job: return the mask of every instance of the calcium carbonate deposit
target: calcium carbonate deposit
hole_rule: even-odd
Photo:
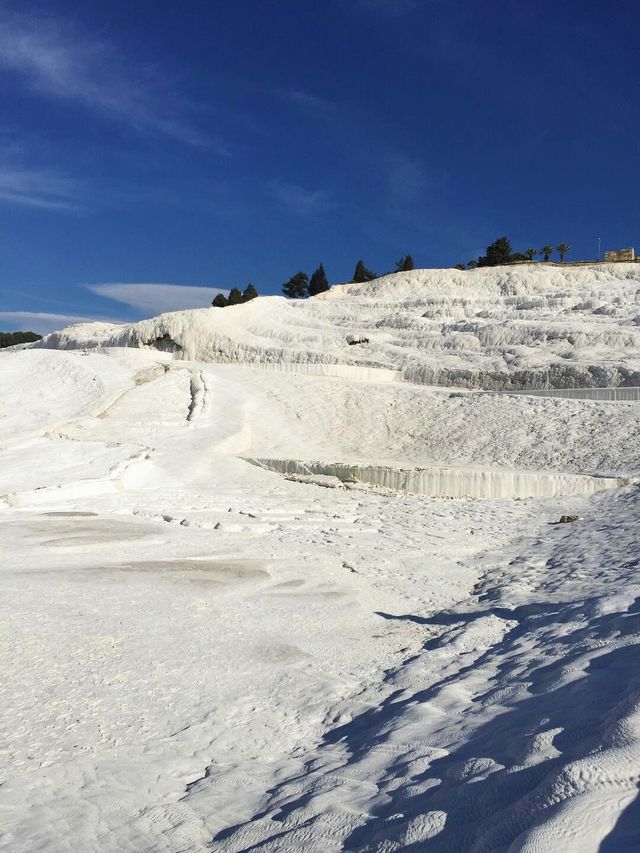
[[[640,847],[640,594],[638,514],[640,509],[640,266],[628,264],[562,268],[540,264],[469,271],[427,270],[395,274],[364,285],[344,285],[304,302],[266,296],[240,306],[179,312],[124,326],[74,325],[26,349],[0,351],[1,670],[3,674],[0,849],[9,853],[184,851],[432,851],[442,853],[631,851]]]
[[[340,365],[339,375],[346,376],[345,367],[384,369],[414,383],[502,389],[640,386],[640,288],[635,264],[559,268],[542,264],[466,271],[424,270],[393,274],[368,283],[338,286],[312,300],[290,301],[272,296],[226,310],[177,312],[120,328],[97,323],[75,326],[50,336],[40,345],[64,348],[93,347],[98,345],[148,347],[168,351],[183,359],[261,364]]]

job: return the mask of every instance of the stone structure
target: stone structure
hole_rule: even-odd
[[[610,262],[635,261],[635,253],[634,248],[626,248],[622,249],[605,251],[604,258],[605,262]]]

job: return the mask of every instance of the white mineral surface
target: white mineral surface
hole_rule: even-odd
[[[432,270],[392,275],[365,285],[346,285],[302,303],[269,296],[232,308],[178,312],[127,326],[81,325],[51,335],[34,348],[0,352],[0,615],[1,729],[0,849],[12,853],[118,853],[208,851],[472,851],[589,853],[638,850],[640,826],[640,489],[640,274],[634,264],[558,268],[541,264],[470,272]]]

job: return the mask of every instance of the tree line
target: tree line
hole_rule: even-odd
[[[219,307],[223,308],[229,305],[235,305],[250,301],[259,295],[257,290],[253,284],[250,282],[242,292],[235,287],[230,290],[228,297],[221,293],[217,294],[211,303],[213,307]]]
[[[560,257],[560,262],[564,262],[566,256],[572,247],[564,242],[554,246],[547,244],[540,249],[530,248],[523,252],[513,252],[510,240],[506,237],[500,237],[486,248],[486,254],[465,264],[459,264],[455,267],[461,270],[500,265],[518,262],[533,261],[538,255],[547,263],[556,251]],[[310,277],[303,271],[298,272],[282,285],[282,292],[287,298],[302,299],[327,291],[330,287],[323,264],[320,264]],[[356,263],[350,283],[366,283],[379,277],[376,273],[368,268],[361,258]],[[397,260],[394,272],[410,271],[414,269],[413,257],[408,254]]]
[[[282,285],[282,291],[285,296],[292,299],[301,299],[314,296],[329,290],[331,288],[322,262],[309,278],[308,273],[302,271],[298,272]],[[231,289],[228,296],[217,294],[212,301],[212,306],[222,308],[232,305],[242,304],[255,298],[259,295],[254,285],[250,282],[242,292],[236,287]],[[356,263],[351,283],[363,283],[374,280],[378,277],[375,272],[366,267],[363,260],[359,259]],[[395,272],[410,271],[414,269],[414,263],[411,255],[407,254],[397,261]]]
[[[456,264],[456,269],[463,270],[495,266],[519,262],[532,261],[539,256],[547,263],[556,251],[562,263],[572,247],[567,243],[561,243],[556,246],[548,244],[539,249],[529,248],[523,252],[513,251],[509,238],[504,236],[497,239],[487,247],[486,254],[465,263]],[[321,262],[310,277],[305,271],[298,272],[282,285],[282,293],[289,299],[302,299],[320,294],[329,290],[330,286],[324,267]],[[243,292],[234,287],[229,293],[228,297],[221,294],[216,295],[212,302],[213,307],[222,307],[244,303],[258,297],[258,292],[253,284],[249,283]],[[361,258],[356,263],[350,283],[366,283],[379,277],[376,273],[367,267]],[[406,272],[414,269],[413,257],[408,254],[397,260],[394,272]]]
[[[29,331],[17,331],[13,332],[0,332],[0,349],[24,343],[30,343],[41,339],[42,335]]]
[[[474,260],[470,260],[466,264],[459,264],[455,267],[461,270],[500,265],[518,262],[533,261],[538,255],[547,263],[555,251],[559,254],[561,264],[572,247],[567,243],[561,243],[556,246],[546,245],[540,249],[530,248],[523,252],[513,252],[510,240],[503,235],[486,248],[486,254]]]
[[[301,271],[292,276],[282,287],[283,294],[288,298],[301,299],[313,296],[328,291],[330,287],[322,262],[309,278],[306,272]],[[356,264],[350,283],[365,283],[373,280],[378,277],[375,272],[366,267],[363,260],[359,259]],[[396,262],[396,272],[414,270],[414,264],[411,255],[406,255]]]

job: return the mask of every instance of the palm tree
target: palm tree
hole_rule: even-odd
[[[565,256],[569,252],[571,247],[568,243],[560,243],[556,248],[556,249],[560,255],[560,263],[564,262]]]
[[[538,253],[536,249],[532,248],[529,248],[524,252],[524,256],[530,261],[534,261],[533,260]]]
[[[554,250],[554,247],[549,245],[544,245],[540,251],[541,256],[542,255],[545,262],[549,261],[550,257]]]

